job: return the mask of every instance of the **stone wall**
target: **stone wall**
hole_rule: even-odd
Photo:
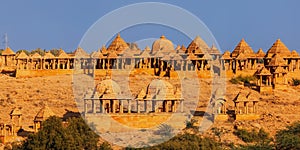
[[[261,117],[257,114],[237,114],[236,117],[235,121],[236,120],[256,120],[260,118]]]
[[[68,74],[70,75],[74,73],[74,70],[68,69],[69,70],[65,69],[66,70],[16,70],[16,77],[19,78],[34,77],[49,76],[64,75]]]

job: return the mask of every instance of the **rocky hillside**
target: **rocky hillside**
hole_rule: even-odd
[[[33,120],[38,111],[39,111],[45,103],[51,108],[54,113],[61,117],[69,111],[74,112],[78,112],[74,98],[73,89],[73,77],[69,75],[45,77],[25,78],[15,78],[4,75],[0,75],[0,88],[1,86],[0,95],[0,123],[10,123],[10,118],[9,114],[13,108],[20,107],[23,113],[22,118],[23,128],[27,129],[33,125]],[[249,121],[233,121],[219,122],[215,123],[213,127],[219,128],[223,127],[233,132],[234,127],[245,128],[263,128],[273,136],[277,130],[282,129],[286,126],[300,119],[300,97],[298,96],[300,93],[300,87],[289,87],[289,89],[285,91],[274,91],[274,93],[270,95],[261,95],[257,92],[241,85],[236,85],[226,81],[226,93],[228,105],[228,109],[233,110],[234,108],[233,100],[240,90],[249,90],[259,101],[258,111],[261,116],[259,120]],[[197,111],[205,111],[212,93],[211,92],[214,85],[212,79],[199,79],[199,100],[197,108]],[[151,81],[152,77],[147,74],[141,73],[136,73],[129,77],[130,82],[129,87],[132,94],[136,94]],[[227,140],[233,142],[235,142],[237,138],[230,132],[223,135],[222,140]],[[170,82],[175,86],[180,85],[180,80],[176,79],[171,79]],[[186,90],[187,95],[192,95],[195,93],[189,93],[189,90]],[[193,84],[189,80],[184,84]],[[198,115],[197,119],[201,122],[201,117]]]

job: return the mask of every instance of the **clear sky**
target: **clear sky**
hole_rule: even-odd
[[[120,7],[143,1],[131,0],[119,0],[109,1],[91,0],[87,1],[77,0],[56,0],[42,1],[38,0],[16,1],[3,1],[0,1],[0,17],[1,48],[5,47],[3,43],[3,35],[7,32],[9,40],[9,46],[15,51],[22,49],[32,50],[38,48],[47,49],[58,48],[62,48],[68,51],[73,51],[78,45],[82,37],[92,24],[93,24],[100,18],[106,14]],[[183,8],[189,11],[203,21],[214,35],[220,46],[222,51],[227,50],[232,51],[241,38],[245,38],[246,42],[256,51],[261,47],[265,52],[270,48],[277,38],[280,38],[287,46],[291,50],[295,49],[300,53],[300,1],[296,0],[249,0],[245,1],[237,0],[206,0],[200,1],[196,0],[192,1],[172,0],[167,1],[155,1],[158,2],[169,3]],[[121,32],[122,37],[128,42],[132,42],[138,40],[136,35],[141,35],[158,38],[161,34],[165,34],[175,44],[184,44],[186,47],[190,41],[187,39],[174,36],[175,34],[163,27],[147,27],[146,25],[125,30]],[[156,11],[154,10],[144,10],[147,11]],[[176,19],[176,14],[173,18]]]

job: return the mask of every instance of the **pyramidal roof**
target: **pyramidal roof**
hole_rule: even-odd
[[[259,70],[254,74],[259,75],[266,75],[264,76],[268,75],[272,75],[269,70],[267,70],[264,66],[263,68]]]
[[[180,56],[177,52],[172,58],[172,60],[178,60],[176,61],[180,60],[183,60],[182,56]]]
[[[47,119],[52,116],[55,116],[54,112],[46,105],[42,108],[41,108],[35,117],[34,121],[43,121]]]
[[[107,55],[108,53],[107,49],[106,49],[105,45],[102,45],[101,49],[101,53],[104,55]]]
[[[244,53],[240,53],[236,58],[238,60],[243,60],[247,59],[246,55]]]
[[[67,54],[66,54],[64,50],[60,49],[59,52],[58,58],[68,58],[71,57]]]
[[[42,57],[39,53],[33,53],[35,54],[31,55],[31,58],[36,59],[38,59]]]
[[[236,57],[240,54],[242,53],[245,54],[245,57],[251,57],[254,53],[254,51],[252,49],[244,39],[244,37],[238,44],[235,48],[231,54],[231,57]]]
[[[22,113],[20,109],[21,108],[15,108],[11,111],[10,115],[13,116],[18,115],[22,115]]]
[[[48,59],[55,58],[55,56],[50,52],[46,52],[44,56],[42,57]]]
[[[74,52],[75,57],[84,58],[90,58],[89,54],[80,47],[78,47]]]
[[[197,35],[193,41],[202,49],[209,49],[209,47],[205,41],[199,36],[198,37]]]
[[[178,44],[176,48],[174,49],[177,50],[178,50],[182,47],[179,45]]]
[[[163,60],[172,60],[170,56],[171,55],[165,55],[160,59]]]
[[[225,51],[221,58],[222,59],[232,59],[230,56],[230,51],[226,50],[228,51]]]
[[[213,44],[211,48],[210,48],[208,53],[213,54],[220,54],[220,52],[217,47]]]
[[[274,72],[275,73],[287,73],[285,69],[282,67],[277,67]]]
[[[146,97],[146,93],[144,89],[142,89],[139,93],[136,98],[142,100],[140,99],[144,99]]]
[[[149,47],[147,46],[143,52],[141,53],[140,57],[143,58],[150,58],[151,56],[150,55],[150,51],[151,51]]]
[[[264,57],[266,55],[263,51],[261,47],[257,52],[256,55],[256,57]]]
[[[270,49],[267,52],[267,57],[271,58],[269,57],[271,57],[275,54],[279,54],[283,57],[287,57],[289,56],[291,52],[290,51],[280,39],[277,39]]]
[[[23,51],[21,51],[18,55],[16,59],[27,59],[28,57],[28,55]]]
[[[196,60],[198,58],[192,53],[188,55],[187,59],[192,60]]]
[[[246,90],[242,91],[240,91],[234,99],[233,101],[235,102],[248,101],[258,101],[258,100],[254,98],[252,93],[250,90],[250,92]]]
[[[110,59],[118,58],[118,56],[115,51],[113,51],[109,52],[109,54],[107,56],[107,58],[112,58]]]
[[[296,50],[292,50],[291,55],[291,57],[299,57],[299,55],[297,51]]]
[[[119,33],[118,33],[116,37],[111,43],[107,49],[109,51],[123,51],[127,49],[128,47],[129,49],[129,47],[125,41],[124,42],[123,37],[122,39]]]
[[[202,50],[200,48],[195,42],[196,41],[192,41],[187,48],[187,52],[190,53],[192,53],[203,54]]]
[[[134,52],[132,50],[128,49],[127,48],[124,52],[123,50],[123,54],[122,57],[125,58],[130,58],[134,57]]]
[[[279,54],[275,54],[271,59],[271,60],[268,65],[269,66],[286,66],[286,64],[284,60]]]
[[[186,51],[187,49],[183,44],[181,47],[181,50]]]
[[[103,58],[103,54],[101,53],[100,48],[98,51],[94,52],[92,52],[90,56],[93,58]]]
[[[15,53],[10,47],[6,47],[6,48],[2,53],[3,56],[8,55],[15,55]]]

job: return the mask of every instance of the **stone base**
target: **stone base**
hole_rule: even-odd
[[[229,117],[227,114],[219,114],[214,117],[214,121],[227,121]]]
[[[257,86],[257,90],[262,94],[272,94],[273,92],[273,90],[272,86]]]
[[[93,124],[97,131],[101,133],[110,132],[128,132],[141,129],[145,129],[156,128],[162,124],[166,124],[169,125],[175,129],[181,129],[185,127],[185,121],[187,120],[187,116],[183,113],[153,113],[137,114],[133,113],[129,114],[115,114],[87,113],[89,114],[85,114],[85,119],[87,120],[88,124]]]
[[[260,115],[256,114],[237,114],[235,120],[256,120],[260,118]]]
[[[287,84],[275,84],[274,87],[274,89],[279,90],[285,90],[289,87],[288,86]]]

